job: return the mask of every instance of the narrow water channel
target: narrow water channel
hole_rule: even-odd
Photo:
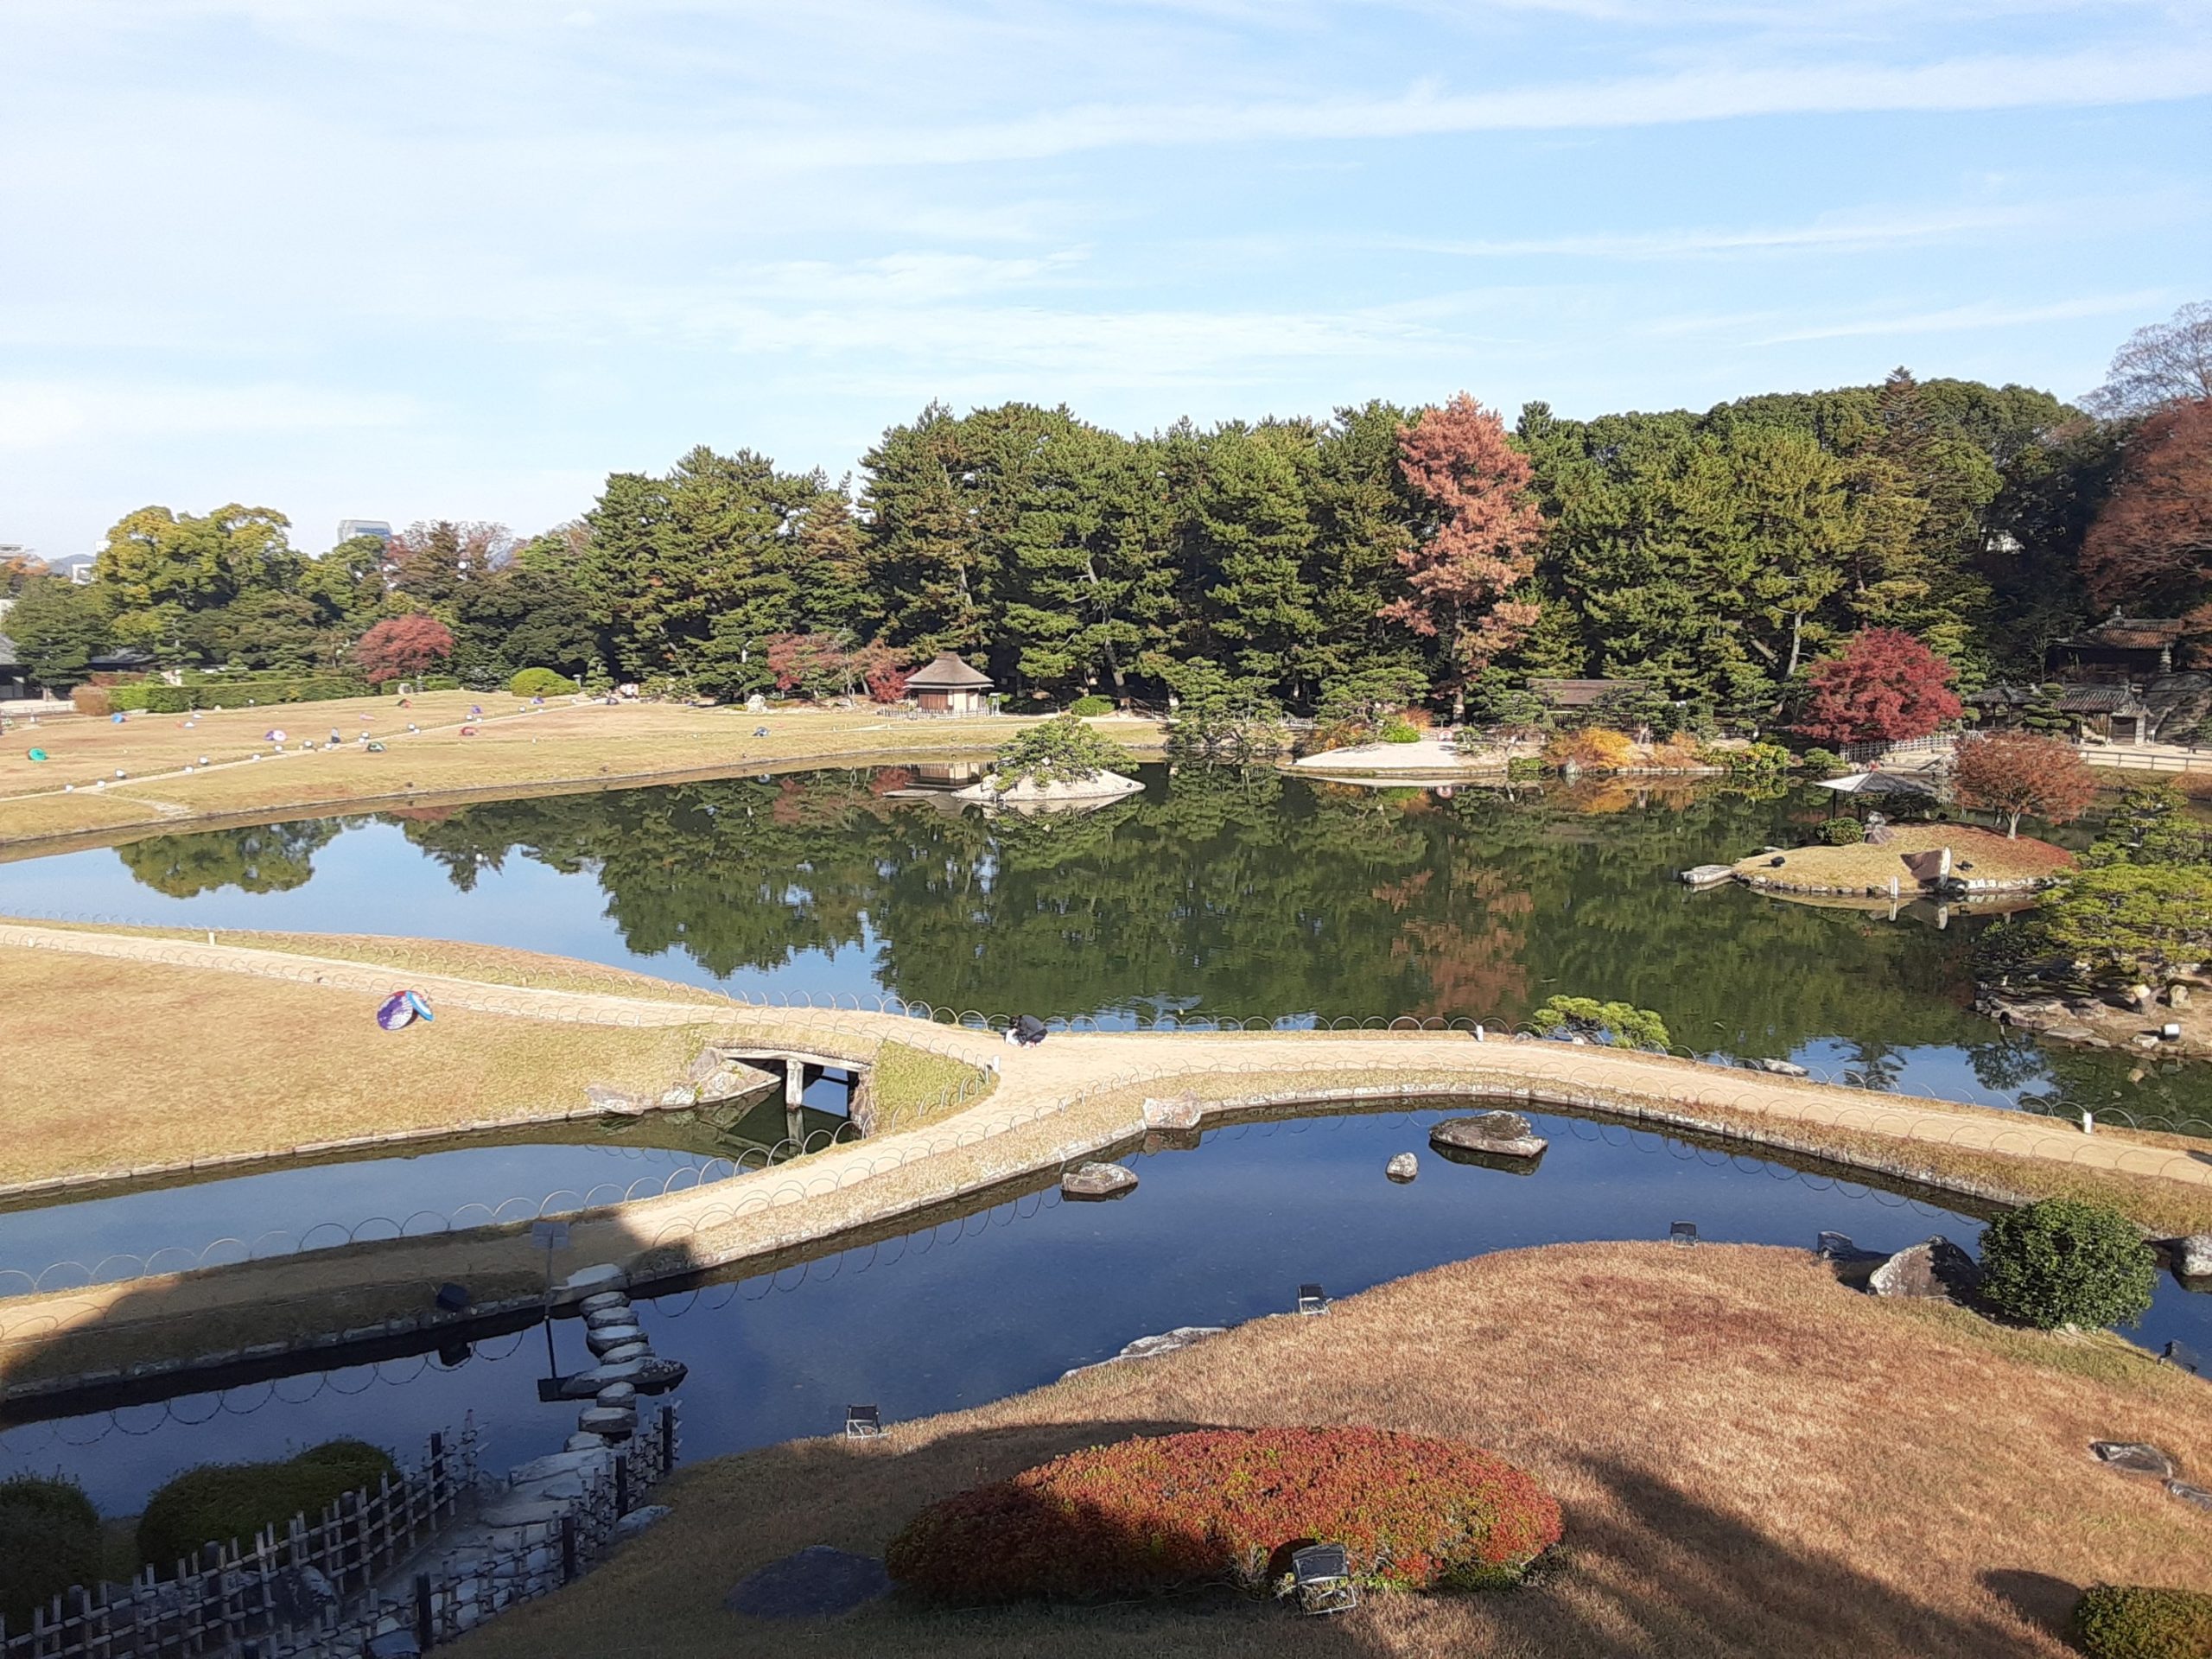
[[[1811,1247],[1821,1230],[1841,1230],[1869,1248],[1897,1249],[1939,1231],[1972,1247],[1980,1227],[1972,1217],[1894,1193],[1643,1132],[1548,1114],[1535,1119],[1552,1147],[1533,1175],[1449,1164],[1427,1151],[1427,1126],[1452,1112],[1439,1109],[1261,1121],[1210,1130],[1197,1148],[1132,1158],[1141,1185],[1130,1198],[1105,1205],[1064,1203],[1052,1189],[785,1271],[658,1297],[643,1305],[656,1349],[691,1366],[681,1398],[685,1455],[695,1459],[837,1429],[847,1404],[871,1401],[892,1421],[973,1405],[1049,1382],[1070,1368],[1106,1357],[1135,1338],[1179,1325],[1229,1325],[1287,1309],[1301,1281],[1318,1281],[1335,1296],[1484,1251],[1573,1240],[1664,1238],[1672,1222],[1694,1221],[1704,1240]],[[200,1461],[269,1457],[339,1434],[359,1434],[410,1455],[430,1433],[475,1414],[493,1468],[557,1447],[572,1425],[573,1406],[539,1404],[535,1384],[549,1366],[542,1327],[487,1340],[474,1350],[295,1376],[109,1411],[15,1423],[0,1434],[0,1472],[61,1470],[81,1480],[106,1512],[130,1513],[168,1475]],[[2156,1305],[2133,1338],[2151,1353],[2176,1338],[2212,1353],[2212,1300],[2162,1278]],[[586,1363],[578,1326],[563,1320],[553,1328],[556,1363],[565,1371]],[[1420,1179],[1403,1187],[1385,1180],[1383,1163],[1405,1149],[1421,1154]]]

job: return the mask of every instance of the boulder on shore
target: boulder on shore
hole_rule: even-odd
[[[1147,1129],[1187,1130],[1199,1128],[1203,1114],[1202,1103],[1194,1094],[1187,1094],[1166,1098],[1147,1097],[1142,1103],[1143,1122]]]
[[[1979,1287],[1981,1275],[1980,1267],[1967,1251],[1939,1235],[1920,1244],[1896,1253],[1874,1269],[1868,1280],[1867,1289],[1877,1296],[1965,1300]]]
[[[1534,1159],[1541,1156],[1548,1143],[1535,1135],[1529,1121],[1517,1112],[1498,1110],[1446,1120],[1433,1126],[1430,1132],[1431,1147],[1441,1153],[1465,1152],[1500,1158]]]
[[[2186,1236],[2171,1241],[2170,1247],[2174,1272],[2186,1279],[2212,1278],[2212,1232]]]

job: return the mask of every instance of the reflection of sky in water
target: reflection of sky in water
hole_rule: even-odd
[[[440,1230],[442,1219],[461,1227],[526,1218],[558,1195],[555,1211],[649,1196],[692,1185],[703,1167],[715,1178],[729,1173],[728,1161],[656,1148],[579,1145],[508,1145],[269,1171],[200,1184],[124,1193],[30,1210],[0,1211],[0,1268],[37,1274],[56,1262],[72,1261],[94,1269],[105,1256],[187,1249],[196,1256],[219,1239],[236,1243],[206,1256],[212,1262],[342,1243],[353,1229],[364,1239]],[[171,1271],[190,1264],[163,1258],[157,1268]]]
[[[1454,1165],[1423,1152],[1420,1179],[1401,1188],[1381,1173],[1392,1153],[1426,1147],[1426,1127],[1449,1112],[1427,1111],[1230,1127],[1208,1134],[1201,1148],[1135,1159],[1141,1190],[1110,1205],[1063,1204],[1052,1192],[776,1275],[660,1299],[644,1315],[658,1349],[693,1367],[682,1398],[685,1456],[697,1458],[835,1429],[848,1402],[874,1400],[893,1420],[972,1405],[1046,1382],[1070,1367],[1107,1357],[1136,1337],[1180,1325],[1226,1324],[1283,1310],[1303,1280],[1341,1296],[1433,1265],[1498,1249],[1576,1239],[1661,1239],[1675,1219],[1695,1221],[1706,1239],[1809,1247],[1821,1229],[1842,1230],[1869,1248],[1897,1249],[1939,1231],[1971,1245],[1980,1224],[1942,1209],[1630,1130],[1540,1116],[1553,1147],[1531,1177]],[[342,1433],[365,1435],[411,1452],[430,1432],[475,1412],[495,1468],[560,1445],[574,1408],[537,1403],[544,1335],[500,1337],[455,1370],[415,1359],[55,1422],[23,1424],[0,1435],[0,1471],[69,1469],[111,1510],[129,1510],[168,1474],[200,1460],[269,1457]],[[2162,1275],[2157,1306],[2134,1338],[2154,1349],[2177,1336],[2212,1352],[2212,1296],[2191,1295]],[[556,1330],[563,1370],[584,1363],[579,1327],[565,1320]]]

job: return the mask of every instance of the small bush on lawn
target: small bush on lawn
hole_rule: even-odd
[[[1418,742],[1421,736],[1421,729],[1410,721],[1401,717],[1393,717],[1382,726],[1380,734],[1382,742],[1391,744],[1408,744]]]
[[[2124,1322],[2133,1323],[2152,1304],[2158,1268],[2156,1256],[2133,1224],[2110,1206],[2076,1200],[2049,1199],[2029,1204],[1999,1216],[1981,1236],[1982,1297],[2001,1316],[2044,1330],[2071,1325],[2092,1329]]]
[[[92,1504],[75,1483],[56,1478],[20,1476],[0,1482],[0,1618],[11,1632],[27,1627],[33,1609],[75,1586],[92,1586],[99,1578],[102,1558],[99,1519]]]
[[[541,667],[529,667],[518,671],[509,682],[508,689],[512,695],[522,697],[548,696],[572,695],[579,690],[576,683],[555,671]]]
[[[1211,1430],[1131,1440],[1071,1454],[1018,1476],[945,1499],[918,1514],[887,1546],[885,1563],[896,1581],[932,1601],[963,1606],[1041,1596],[1084,1599],[1147,1594],[1221,1581],[1255,1594],[1281,1586],[1293,1548],[1314,1541],[1344,1543],[1355,1579],[1374,1586],[1478,1588],[1511,1585],[1562,1530],[1558,1504],[1531,1477],[1489,1453],[1460,1444],[1364,1427]]]
[[[1829,846],[1845,846],[1859,844],[1865,841],[1866,834],[1864,826],[1857,818],[1838,817],[1823,822],[1819,831],[1819,839]]]
[[[2089,1588],[2077,1605],[2073,1617],[2078,1644],[2094,1659],[2212,1659],[2212,1595],[2183,1590],[2101,1585]]]
[[[1815,747],[1806,749],[1800,758],[1802,767],[1815,779],[1823,779],[1836,776],[1847,769],[1840,756],[1823,747]]]
[[[1108,715],[1113,712],[1114,705],[1110,699],[1101,696],[1089,695],[1077,699],[1070,705],[1067,712],[1078,717],[1088,718]]]
[[[95,718],[105,718],[117,710],[113,698],[114,688],[79,685],[71,694],[72,705],[79,714]]]
[[[314,1519],[326,1505],[346,1493],[377,1486],[380,1477],[397,1472],[392,1459],[383,1450],[357,1440],[340,1439],[321,1444],[283,1461],[202,1465],[176,1476],[151,1496],[138,1522],[137,1539],[141,1561],[167,1573],[179,1560],[192,1560],[206,1543],[249,1541],[262,1528],[283,1525],[301,1512]]]
[[[1585,997],[1553,996],[1532,1014],[1531,1026],[1541,1034],[1567,1033],[1592,1038],[1616,1046],[1664,1050],[1671,1046],[1670,1036],[1659,1014],[1619,1001],[1604,1001]]]

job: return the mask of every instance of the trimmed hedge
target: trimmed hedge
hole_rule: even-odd
[[[1111,700],[1102,696],[1087,695],[1074,701],[1065,711],[1079,717],[1094,717],[1112,714],[1115,706]]]
[[[1387,744],[1408,744],[1418,742],[1421,735],[1421,729],[1408,721],[1398,718],[1394,718],[1384,722],[1380,732],[1381,741]]]
[[[1982,1298],[1999,1315],[2044,1330],[2071,1325],[2092,1329],[2135,1320],[2152,1305],[2158,1272],[2157,1256],[2128,1219],[2109,1205],[2077,1200],[2046,1198],[2000,1214],[1984,1230],[1981,1243]]]
[[[1866,835],[1865,827],[1859,819],[1847,817],[1840,817],[1823,822],[1817,836],[1823,843],[1832,846],[1856,845],[1864,842]]]
[[[174,687],[158,680],[106,688],[111,710],[175,714],[219,708],[232,710],[247,706],[333,700],[372,695],[371,690],[363,682],[329,677],[291,677],[255,676],[219,680],[200,680]]]
[[[20,1476],[0,1482],[0,1615],[11,1632],[27,1627],[33,1609],[73,1586],[94,1585],[100,1577],[102,1557],[100,1522],[95,1508],[76,1484],[58,1478]]]
[[[966,1606],[1038,1597],[1084,1599],[1148,1594],[1224,1581],[1252,1593],[1284,1590],[1292,1550],[1313,1541],[1344,1543],[1353,1576],[1363,1584],[1408,1588],[1485,1588],[1513,1584],[1562,1533],[1559,1505],[1531,1477],[1488,1452],[1452,1442],[1365,1427],[1196,1431],[1092,1448],[935,1503],[914,1517],[887,1547],[886,1567],[897,1582],[932,1602]]]
[[[512,695],[522,697],[563,696],[575,694],[579,689],[575,682],[550,669],[540,667],[529,667],[518,671],[509,682],[508,689]]]
[[[2212,1594],[2174,1589],[2100,1585],[2087,1591],[2074,1611],[2075,1640],[2093,1659],[2212,1659]]]
[[[157,1490],[148,1501],[137,1527],[137,1540],[141,1562],[167,1573],[179,1560],[193,1560],[206,1543],[250,1541],[256,1532],[269,1526],[283,1527],[296,1514],[318,1515],[325,1506],[345,1494],[376,1486],[383,1476],[397,1474],[394,1460],[381,1449],[354,1439],[327,1441],[283,1461],[204,1465],[184,1471]]]

